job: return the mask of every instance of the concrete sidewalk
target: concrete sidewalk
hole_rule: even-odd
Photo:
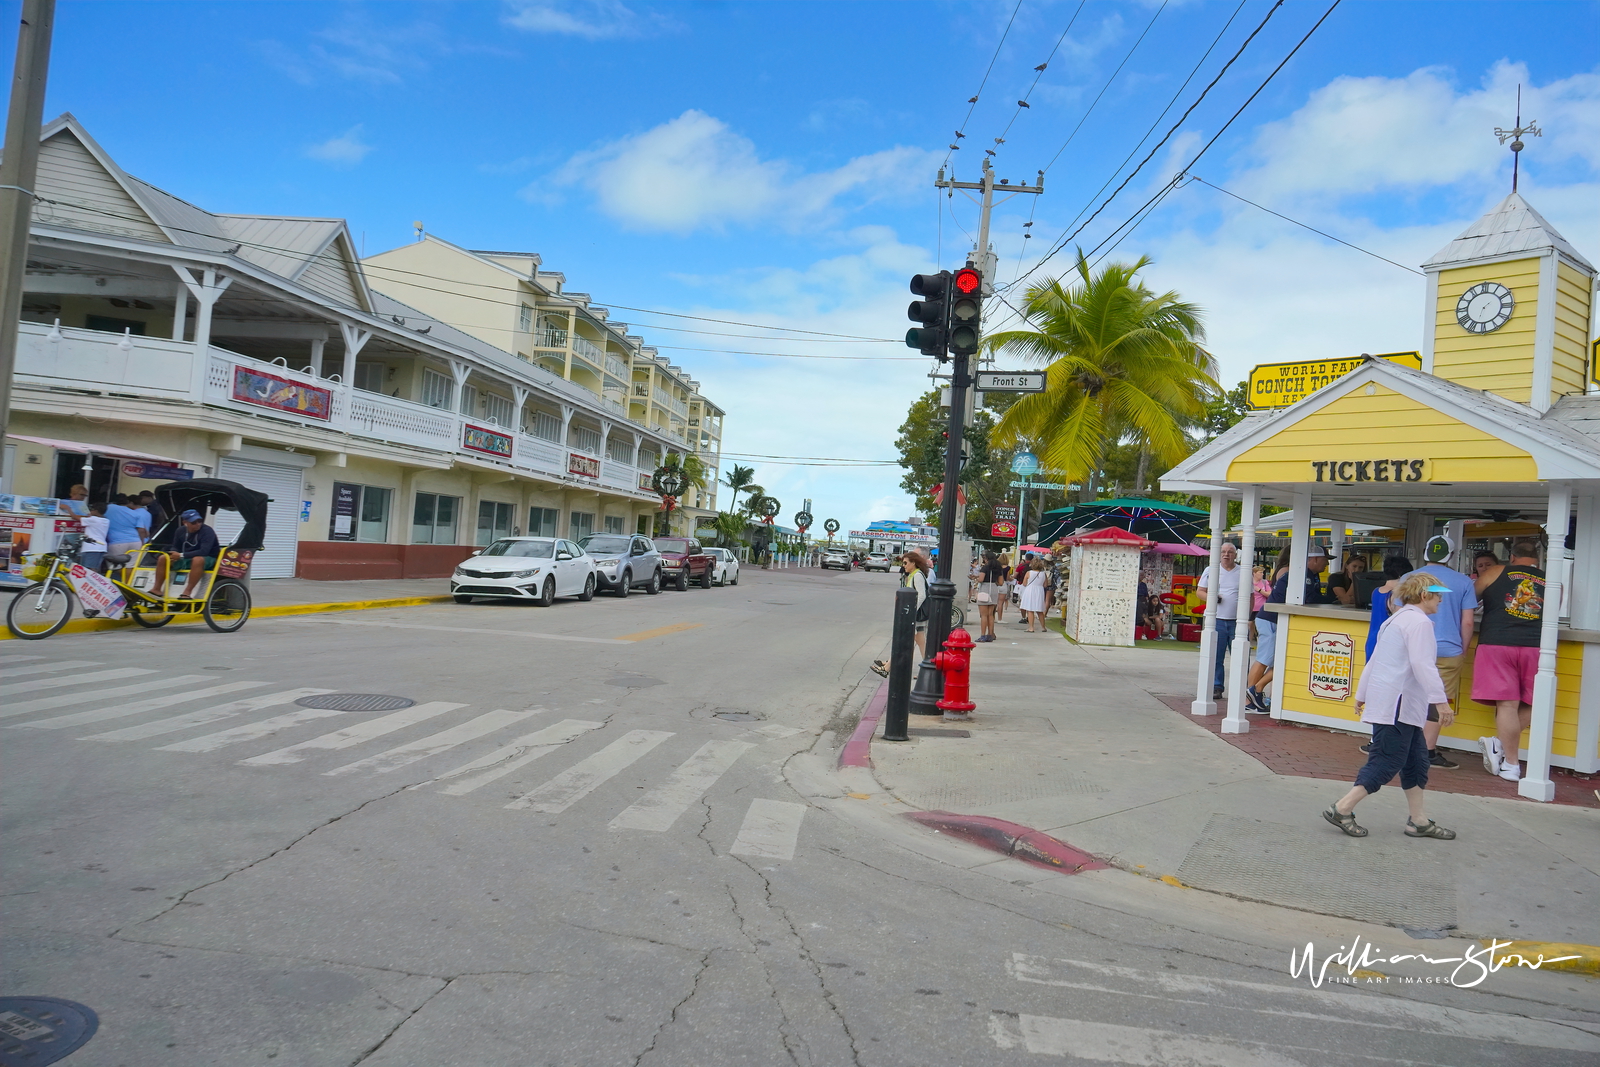
[[[1586,807],[1430,790],[1429,814],[1460,835],[1451,842],[1404,837],[1406,806],[1397,786],[1364,800],[1357,815],[1371,836],[1352,840],[1324,821],[1320,812],[1346,790],[1348,780],[1281,772],[1173,710],[1158,697],[1192,691],[1195,659],[1169,651],[1075,646],[1056,634],[1029,634],[1002,623],[997,642],[977,646],[973,671],[974,721],[959,728],[914,715],[912,742],[883,742],[880,723],[870,749],[874,776],[888,792],[911,807],[999,818],[1042,832],[1125,870],[1238,898],[1407,929],[1417,934],[1600,945],[1600,807]],[[1434,771],[1434,777],[1484,775],[1473,763],[1454,771]],[[1327,733],[1353,755],[1356,742]]]

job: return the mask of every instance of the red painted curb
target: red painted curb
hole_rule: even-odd
[[[941,811],[907,812],[906,817],[921,824],[977,845],[1032,864],[1070,875],[1089,870],[1110,869],[1110,865],[1100,862],[1092,856],[1037,830],[1004,820],[990,817],[958,814]]]
[[[878,724],[886,708],[888,683],[886,679],[867,703],[857,727],[841,750],[837,766],[842,767],[871,767],[870,746]]]

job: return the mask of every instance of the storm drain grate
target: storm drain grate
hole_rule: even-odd
[[[377,712],[397,710],[413,706],[416,702],[408,698],[378,694],[332,693],[304,697],[296,700],[295,704],[309,708],[350,712]]]

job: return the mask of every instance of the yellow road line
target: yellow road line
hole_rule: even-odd
[[[422,596],[256,607],[252,609],[251,618],[279,617],[319,613],[413,606],[450,602],[453,597],[446,595]],[[108,631],[132,628],[136,625],[131,620],[75,619],[66,624],[58,633],[65,634]],[[175,615],[170,625],[194,624],[204,621],[199,613]],[[8,630],[0,630],[0,640],[16,639]]]
[[[632,634],[619,636],[616,640],[634,642],[646,640],[700,627],[704,624],[683,622]]]
[[[1504,965],[1511,968],[1524,967],[1532,969],[1567,971],[1600,976],[1600,947],[1575,943],[1527,941],[1498,942],[1494,959],[1501,962],[1509,956],[1513,958]],[[1479,942],[1485,948],[1489,947],[1486,942]],[[1578,957],[1574,959],[1560,959],[1573,956]]]

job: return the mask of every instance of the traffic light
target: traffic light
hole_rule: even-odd
[[[950,300],[948,344],[952,355],[971,356],[976,354],[981,340],[982,294],[982,274],[976,269],[969,266],[956,271],[952,279],[953,294]]]
[[[923,354],[943,360],[947,358],[947,342],[949,323],[949,286],[951,275],[947,270],[935,274],[913,276],[910,283],[910,292],[925,299],[911,302],[908,309],[908,318],[924,325],[907,331],[905,340],[908,347],[917,349]]]

